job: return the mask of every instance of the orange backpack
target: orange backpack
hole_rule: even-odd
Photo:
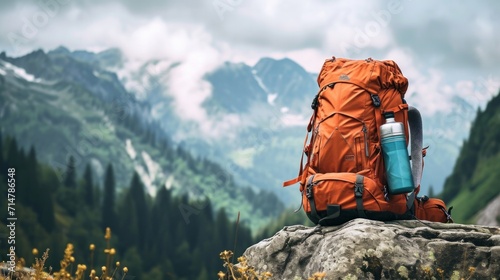
[[[434,221],[447,221],[451,219],[442,201],[434,199],[424,201],[414,196],[418,193],[422,169],[422,131],[420,114],[415,108],[409,107],[403,99],[408,86],[408,80],[403,76],[399,67],[394,61],[354,60],[333,57],[325,62],[318,77],[319,92],[314,99],[311,107],[314,111],[307,127],[307,133],[298,177],[284,183],[284,187],[299,182],[305,212],[314,223],[324,225],[339,224],[358,217],[380,220],[410,219],[422,217]],[[388,191],[384,164],[381,149],[379,127],[384,123],[383,112],[394,112],[396,121],[404,124],[407,143],[411,134],[412,152],[412,173],[416,189],[409,196],[405,194],[391,195]],[[439,209],[439,214],[425,215],[426,208],[434,210]],[[303,155],[308,158],[303,166]],[[311,133],[311,141],[306,142]]]

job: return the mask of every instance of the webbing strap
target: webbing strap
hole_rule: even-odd
[[[410,129],[411,143],[411,150],[412,174],[414,186],[416,188],[420,186],[422,175],[423,168],[422,165],[422,157],[423,137],[422,120],[420,112],[414,107],[409,106],[408,113],[408,120]],[[407,209],[413,211],[413,206],[416,194],[414,190],[408,197],[407,202]]]
[[[313,185],[314,187],[313,180],[315,175],[311,175],[307,181],[306,189],[305,190],[305,194],[309,202],[311,210],[311,218],[313,218],[315,223],[318,223],[320,219],[319,215],[318,215],[314,199],[313,190]]]
[[[307,131],[303,146],[303,150],[301,156],[299,170],[298,175],[296,178],[286,181],[283,183],[283,187],[287,187],[292,185],[295,184],[303,179],[305,175],[304,170],[308,168],[309,167],[310,157],[312,151],[309,151],[309,155],[307,156],[307,160],[305,166],[303,163],[304,156],[306,148],[307,141],[309,137],[309,133],[310,133],[314,124],[314,121],[316,116],[317,110],[314,110],[313,114],[311,116],[309,123],[307,127]],[[314,135],[312,135],[311,138],[310,145],[313,141]]]
[[[301,177],[302,176],[299,176],[295,178],[287,181],[283,182],[283,187],[287,187],[295,184],[300,181]]]
[[[287,187],[295,184],[300,181],[301,181],[304,169],[303,161],[305,152],[305,150],[308,138],[309,138],[309,129],[308,132],[307,132],[304,140],[303,149],[301,156],[300,162],[298,175],[296,178],[283,182],[283,187]],[[308,157],[306,167],[307,168],[309,161],[309,155]]]
[[[358,214],[359,217],[363,218],[367,218],[365,211],[364,213],[363,202],[363,198],[362,198],[364,190],[364,177],[361,175],[357,174],[356,176],[356,180],[354,188],[354,193],[356,201],[356,206]]]

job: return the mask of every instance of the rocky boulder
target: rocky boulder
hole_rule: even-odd
[[[498,195],[495,199],[490,202],[478,215],[477,224],[480,225],[496,226],[500,226],[500,195]]]
[[[285,227],[273,236],[250,247],[244,253],[249,265],[262,272],[266,271],[273,274],[273,279],[306,279],[318,272],[325,272],[327,279],[500,279],[500,227],[436,223],[424,221],[398,221],[384,222],[361,219],[356,219],[339,226],[323,227],[309,227],[298,225]]]

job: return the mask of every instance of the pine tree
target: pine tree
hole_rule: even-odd
[[[18,145],[16,139],[9,139],[8,137],[8,147],[6,161],[7,168],[15,168],[17,172],[19,168],[22,168],[21,162],[23,162],[24,156],[24,152],[23,154],[22,150],[18,149]]]
[[[23,164],[26,172],[24,178],[25,184],[25,188],[18,188],[18,193],[20,200],[26,204],[27,206],[32,207],[35,211],[34,207],[38,200],[40,199],[39,196],[41,192],[39,184],[39,175],[37,171],[37,167],[38,163],[37,162],[35,149],[32,145],[25,163]]]
[[[28,197],[33,195],[29,193],[28,187],[29,178],[26,176],[28,172],[29,168],[27,164],[27,159],[23,150],[19,148],[16,139],[11,138],[7,140],[8,146],[6,166],[8,168],[15,168],[16,199],[18,202],[27,203],[30,198]],[[25,177],[20,175],[25,174]]]
[[[5,176],[6,172],[7,171],[4,163],[5,159],[4,155],[3,144],[4,139],[3,136],[1,129],[0,127],[0,176]]]
[[[102,203],[101,212],[101,224],[103,229],[107,227],[114,228],[116,219],[115,206],[116,190],[115,181],[114,171],[112,166],[113,165],[109,164],[106,169],[104,185],[104,195]]]
[[[170,254],[174,246],[171,230],[173,227],[173,222],[172,216],[176,214],[172,200],[170,191],[163,187],[157,192],[151,212],[150,216],[150,220],[155,222],[151,224],[147,241],[147,249],[150,254],[148,254],[149,260],[145,261],[152,264],[158,259],[166,259],[172,254]]]
[[[3,137],[0,127],[0,193],[4,194],[8,193],[7,192],[8,187],[6,178],[7,174],[7,168],[4,164],[3,142]],[[1,201],[0,199],[0,209],[6,209],[8,201],[6,199],[2,199]],[[5,216],[7,211],[3,211],[3,213],[0,213],[0,219],[3,220],[7,217]],[[4,250],[5,248],[0,243],[0,250]]]
[[[220,208],[217,214],[215,221],[215,229],[214,229],[216,233],[214,237],[216,238],[215,245],[216,243],[216,250],[220,251],[227,250],[227,248],[231,248],[231,237],[232,237],[230,225],[227,215],[224,209]]]
[[[64,175],[64,185],[65,187],[73,189],[76,188],[76,173],[75,160],[73,156],[71,155],[68,161],[67,167],[66,171]]]
[[[119,247],[119,251],[124,252],[128,249],[133,246],[137,246],[136,242],[138,238],[139,232],[138,223],[138,219],[136,215],[136,211],[134,203],[132,198],[130,194],[127,194],[121,202],[119,206],[119,229],[118,233],[120,242]]]
[[[57,177],[53,169],[47,165],[40,164],[37,159],[36,150],[32,147],[29,153],[27,166],[29,167],[25,177],[30,177],[34,178],[27,184],[30,184],[29,204],[27,206],[31,207],[37,215],[38,219],[37,219],[40,224],[48,233],[52,233],[56,224],[54,210],[56,193],[58,189],[61,190],[59,187],[61,183]],[[79,197],[75,200],[78,201]]]
[[[137,218],[137,224],[139,231],[138,239],[137,239],[139,251],[145,248],[145,245],[148,228],[149,213],[146,201],[146,197],[144,187],[138,174],[134,172],[129,191],[129,195],[131,196],[136,211],[135,215]]]
[[[90,164],[87,164],[85,168],[83,179],[83,184],[84,198],[86,205],[90,207],[91,209],[94,205],[94,189],[92,172]]]
[[[36,199],[34,209],[37,213],[39,218],[38,219],[47,232],[53,232],[55,225],[54,200],[53,196],[50,190],[55,187],[53,185],[60,183],[55,176],[41,176],[44,174],[38,174],[38,182],[37,191],[39,195]],[[53,174],[53,172],[48,170],[49,174]],[[37,169],[41,169],[39,165]]]

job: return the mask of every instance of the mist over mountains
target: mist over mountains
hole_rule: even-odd
[[[184,196],[191,200],[210,200],[216,209],[223,209],[234,218],[239,211],[242,215],[242,221],[257,229],[281,213],[284,207],[275,194],[265,190],[237,183],[230,171],[206,157],[192,155],[188,150],[170,140],[171,132],[165,130],[151,115],[151,105],[127,91],[116,74],[101,67],[99,63],[108,63],[114,60],[99,60],[99,56],[86,52],[71,52],[61,48],[47,53],[39,50],[18,58],[12,58],[0,53],[0,127],[2,134],[17,139],[21,148],[27,150],[33,147],[38,151],[38,158],[55,170],[59,182],[64,179],[70,158],[74,159],[77,174],[81,174],[88,163],[96,174],[97,182],[102,182],[105,165],[112,164],[116,174],[117,189],[127,186],[133,173],[137,173],[149,196],[155,196],[158,188],[168,188],[177,196]],[[203,210],[202,205],[195,212]]]
[[[287,58],[281,59],[263,58],[254,65],[232,62],[221,62],[218,67],[202,75],[197,71],[190,73],[181,61],[158,60],[144,61],[129,61],[118,48],[96,53],[85,51],[71,51],[62,47],[47,53],[39,50],[18,58],[9,58],[4,52],[0,57],[2,63],[1,78],[11,64],[27,74],[17,78],[39,82],[40,86],[29,84],[29,88],[60,95],[59,91],[69,91],[74,92],[82,87],[92,92],[102,102],[109,103],[109,110],[117,116],[125,110],[157,137],[164,134],[175,144],[199,157],[203,157],[217,162],[241,184],[276,193],[290,206],[290,201],[299,201],[297,188],[281,189],[281,182],[296,175],[305,132],[305,126],[311,114],[310,103],[317,92],[316,75],[308,72],[297,63]],[[426,92],[407,92],[407,101],[421,110],[424,117],[424,144],[430,145],[426,159],[421,193],[427,194],[431,185],[434,192],[440,192],[444,181],[451,172],[463,139],[467,136],[471,122],[476,113],[476,104],[457,94],[442,112],[428,114],[426,108]],[[63,133],[52,127],[53,132],[41,136],[50,148],[51,139]],[[72,118],[76,131],[86,122],[85,118]],[[95,114],[91,118],[106,120],[106,113],[93,109]],[[131,140],[127,150],[129,159],[136,141]],[[69,81],[71,85],[51,82],[55,80]],[[36,136],[29,135],[26,128],[24,136],[31,139]],[[61,101],[60,107],[70,106]],[[159,161],[157,157],[151,156],[152,161]],[[44,105],[31,104],[36,108]],[[132,166],[132,162],[123,164]]]
[[[241,63],[224,62],[215,70],[204,75],[203,80],[209,82],[212,91],[202,103],[201,109],[207,113],[206,123],[184,122],[182,116],[172,116],[171,111],[160,113],[155,109],[155,117],[163,124],[166,130],[175,131],[175,139],[197,154],[209,155],[226,163],[237,164],[235,170],[245,182],[259,187],[270,186],[279,192],[289,192],[279,189],[281,181],[296,175],[306,125],[311,113],[310,104],[318,89],[315,73],[309,73],[297,63],[287,58],[283,59],[262,58],[254,66]],[[451,173],[452,165],[458,155],[458,151],[470,128],[470,124],[476,113],[477,106],[485,106],[484,94],[464,97],[462,92],[457,92],[449,102],[443,102],[443,110],[427,109],[438,106],[431,95],[437,95],[433,92],[408,92],[406,96],[407,101],[421,110],[424,120],[424,144],[430,145],[422,185],[422,193],[427,193],[432,185],[434,193],[440,192],[447,175]],[[159,81],[173,69],[161,73],[141,68],[142,72],[135,72],[135,78],[138,82],[145,77]],[[176,93],[170,92],[168,83],[160,83],[158,85],[163,88],[163,109],[171,105]],[[150,91],[154,94],[141,93],[149,103],[158,104],[158,92],[156,88]],[[205,134],[201,135],[196,129],[191,133],[197,126]],[[180,120],[172,124],[172,118]],[[478,96],[484,100],[475,100]]]

